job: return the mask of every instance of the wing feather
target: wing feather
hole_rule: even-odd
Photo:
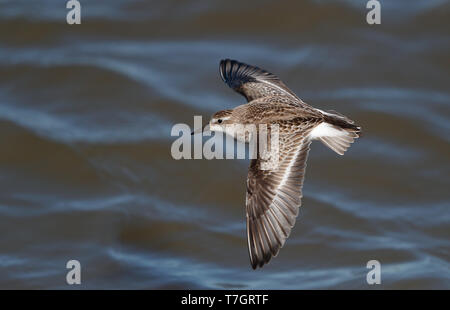
[[[245,97],[249,103],[253,100],[271,96],[287,96],[296,101],[302,102],[277,76],[265,70],[236,61],[236,60],[225,59],[220,61],[220,73],[223,80],[228,86]]]
[[[301,203],[303,179],[305,174],[306,162],[311,141],[306,134],[284,136],[280,138],[280,162],[276,170],[260,170],[261,163],[259,158],[252,160],[248,173],[246,202],[248,247],[252,268],[260,267],[269,262],[272,257],[276,256],[288,237],[295,222]]]

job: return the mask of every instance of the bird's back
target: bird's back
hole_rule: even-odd
[[[234,109],[234,113],[237,119],[243,123],[267,123],[265,124],[282,122],[295,119],[300,122],[303,119],[307,120],[316,119],[318,120],[323,118],[322,112],[302,102],[304,105],[300,106],[298,103],[294,103],[291,98],[280,96],[272,96],[257,99],[243,105],[239,106]]]

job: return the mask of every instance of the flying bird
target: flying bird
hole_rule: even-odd
[[[247,103],[230,110],[219,111],[213,115],[209,123],[209,130],[235,135],[232,124],[277,124],[279,129],[278,164],[271,169],[262,168],[263,162],[261,158],[252,159],[248,170],[246,198],[246,218],[248,249],[252,268],[262,267],[278,254],[291,232],[296,220],[301,202],[306,163],[311,142],[316,139],[341,156],[359,136],[361,129],[352,120],[335,111],[323,111],[306,104],[275,75],[257,67],[248,65],[234,60],[226,59],[220,62],[220,73],[223,80],[228,86],[246,98]]]

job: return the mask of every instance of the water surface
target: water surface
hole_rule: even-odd
[[[205,288],[262,289],[374,289],[366,283],[366,263],[376,258],[382,265],[382,289],[450,289],[450,196],[449,192],[450,156],[450,32],[450,7],[447,1],[382,1],[382,23],[373,27],[365,22],[366,1],[187,1],[82,1],[82,25],[67,25],[65,2],[53,0],[27,1],[1,0],[0,11],[0,288],[66,289],[66,262],[76,258],[82,265],[82,288],[117,289]],[[315,141],[309,156],[302,207],[295,228],[279,256],[261,270],[251,271],[246,245],[244,201],[248,160],[173,160],[170,153],[172,126],[177,123],[193,124],[193,114],[208,117],[216,111],[244,103],[244,99],[227,88],[218,75],[218,63],[221,58],[232,58],[263,67],[279,75],[303,100],[318,108],[336,110],[359,122],[365,134],[341,158]]]

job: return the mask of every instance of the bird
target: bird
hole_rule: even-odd
[[[232,109],[224,110],[214,113],[209,122],[209,130],[234,135],[232,124],[277,124],[279,129],[279,142],[277,146],[278,164],[273,167],[263,168],[264,160],[259,157],[251,159],[247,175],[245,204],[247,240],[250,262],[253,269],[261,268],[277,255],[289,236],[297,218],[301,203],[306,164],[312,140],[317,140],[341,156],[361,133],[361,127],[347,117],[335,111],[324,111],[313,107],[304,102],[275,75],[261,68],[230,59],[222,59],[219,66],[221,78],[229,87],[246,98],[247,102]]]

